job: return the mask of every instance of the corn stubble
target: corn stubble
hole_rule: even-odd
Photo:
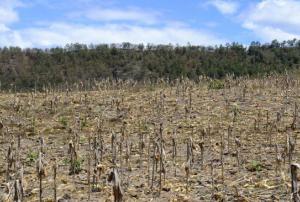
[[[137,83],[133,81],[109,81],[84,83],[45,87],[41,92],[19,93],[1,92],[2,108],[0,120],[0,174],[0,201],[139,201],[300,201],[298,183],[299,157],[298,134],[300,132],[299,109],[300,80],[287,74],[282,76],[275,75],[257,79],[227,77],[221,81],[200,77],[198,82],[182,79],[173,81],[163,80],[152,82]]]

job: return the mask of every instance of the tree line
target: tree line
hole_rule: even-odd
[[[93,79],[99,80],[107,78],[116,79],[131,79],[139,81],[148,80],[156,80],[160,78],[164,78],[172,80],[177,78],[186,77],[193,79],[197,79],[202,75],[218,79],[230,74],[238,77],[246,75],[252,76],[263,75],[273,72],[281,73],[287,70],[295,69],[299,68],[300,58],[300,40],[295,39],[281,42],[274,40],[270,43],[261,44],[260,42],[253,42],[248,46],[236,43],[214,46],[196,46],[188,44],[185,46],[174,45],[130,44],[132,43],[88,45],[75,43],[76,44],[69,44],[64,47],[47,48],[47,49],[32,48],[22,49],[18,47],[6,47],[0,48],[0,80],[2,89],[7,89],[13,86],[20,89],[28,89],[36,87],[40,88],[45,85],[53,85],[65,83],[71,83]]]

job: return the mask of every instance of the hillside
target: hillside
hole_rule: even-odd
[[[267,74],[271,72],[285,72],[285,70],[295,69],[299,67],[300,59],[300,41],[294,40],[279,42],[275,40],[269,44],[261,44],[255,41],[248,47],[235,43],[213,47],[193,46],[189,45],[185,46],[159,45],[134,45],[129,43],[105,45],[94,45],[72,44],[68,45],[63,48],[39,49],[34,48],[30,49],[21,49],[17,47],[4,48],[0,49],[0,74],[1,88],[4,89],[14,88],[18,89],[41,88],[45,86],[57,85],[61,84],[99,80],[104,78],[121,79],[131,79],[139,81],[146,80],[150,80],[154,81],[160,78],[166,78],[171,80],[181,77],[187,77],[193,80],[197,80],[200,75],[204,75],[215,78],[221,78],[228,74],[233,74],[237,76],[250,75],[248,76]]]

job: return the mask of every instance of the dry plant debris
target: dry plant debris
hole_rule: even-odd
[[[256,79],[243,78],[239,79],[225,78],[223,87],[214,89],[209,79],[201,77],[198,83],[184,79],[171,82],[161,80],[155,83],[138,84],[132,81],[104,81],[96,84],[93,91],[81,91],[69,85],[53,89],[46,89],[42,92],[18,93],[4,92],[0,94],[1,105],[0,130],[0,195],[1,201],[190,201],[299,201],[297,172],[299,160],[299,140],[300,124],[299,119],[300,81],[290,76],[275,76]]]

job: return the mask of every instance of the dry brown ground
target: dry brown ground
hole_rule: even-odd
[[[113,201],[111,184],[107,182],[107,175],[112,167],[111,136],[114,131],[117,137],[117,145],[123,144],[123,152],[121,157],[117,149],[117,166],[120,172],[125,201],[207,201],[213,200],[236,201],[290,201],[290,185],[289,162],[286,149],[287,135],[297,140],[300,124],[293,131],[290,127],[293,121],[295,103],[299,103],[299,85],[297,80],[289,80],[287,86],[285,77],[272,78],[267,79],[228,81],[225,89],[209,89],[207,81],[196,84],[188,82],[173,86],[162,84],[151,87],[124,87],[120,89],[105,89],[83,92],[70,92],[67,96],[66,92],[27,94],[4,93],[0,94],[1,119],[4,126],[0,136],[0,183],[5,182],[7,148],[12,140],[21,135],[20,159],[24,167],[25,189],[25,201],[37,201],[39,188],[35,165],[36,153],[39,149],[39,136],[45,137],[45,155],[47,175],[43,180],[43,199],[50,202],[53,197],[53,176],[52,165],[55,158],[58,163],[57,190],[59,198],[68,193],[72,201],[88,201],[87,171],[88,166],[88,135],[97,136],[97,119],[101,122],[101,133],[104,139],[104,157],[101,163],[104,169],[99,185],[100,192],[91,192],[91,201]],[[165,147],[166,178],[162,185],[162,190],[159,195],[159,173],[155,173],[154,188],[150,188],[148,182],[148,151],[149,137],[155,137],[161,123],[163,123],[163,136]],[[82,160],[82,171],[76,175],[69,175],[68,148],[70,138],[76,129],[76,117],[80,117],[83,123],[80,133],[80,148],[77,152]],[[186,141],[192,136],[194,147],[194,161],[191,171],[188,190],[186,190],[185,166],[186,160]],[[121,141],[121,130],[124,122],[126,122],[125,134],[131,144],[130,166],[125,164],[125,141]],[[176,162],[177,175],[175,178],[172,157],[172,133],[177,128],[178,156]],[[222,181],[221,162],[221,139],[224,135],[224,182]],[[278,145],[279,153],[282,158],[281,171],[276,174],[276,144]],[[241,144],[239,151],[240,169],[237,163],[235,138],[238,138]],[[139,144],[140,138],[139,134],[144,134],[145,148],[140,156]],[[204,164],[201,165],[201,153],[199,144],[202,140],[204,144]],[[299,154],[299,147],[297,143],[292,160],[297,162]],[[228,137],[228,126],[232,126],[232,134]],[[213,162],[213,177],[211,173],[211,162]],[[191,108],[188,106],[191,94]],[[150,159],[150,168],[152,168],[152,159]],[[212,189],[212,178],[215,182]],[[51,100],[54,104],[51,110]]]

